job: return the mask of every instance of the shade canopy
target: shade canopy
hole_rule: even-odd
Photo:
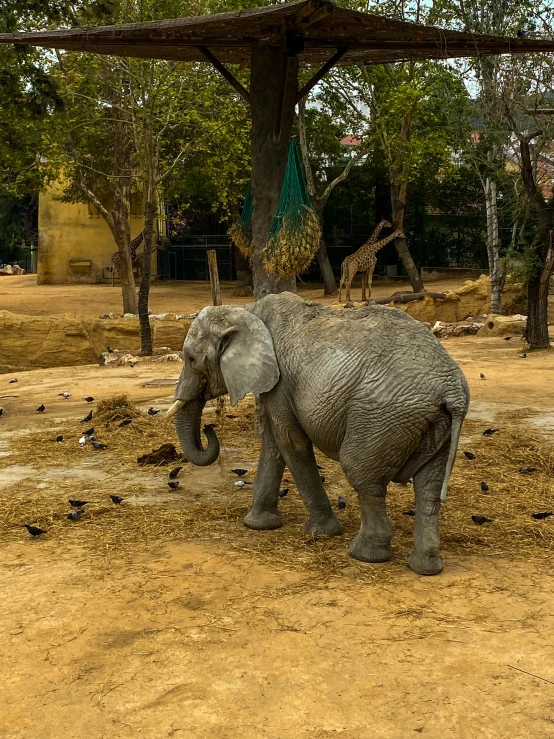
[[[339,7],[323,0],[309,0],[217,14],[157,21],[27,33],[0,34],[0,43],[28,45],[130,57],[154,58],[181,61],[206,61],[205,48],[209,49],[220,62],[248,64],[252,46],[264,40],[277,45],[284,42],[290,55],[298,55],[300,64],[322,64],[338,49],[343,49],[340,64],[364,62],[370,64],[402,61],[503,54],[554,51],[554,40],[514,38],[454,31],[400,21],[373,14],[363,13]]]

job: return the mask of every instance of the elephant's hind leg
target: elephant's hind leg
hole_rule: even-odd
[[[444,566],[439,552],[440,538],[438,522],[438,516],[440,508],[440,494],[445,472],[448,457],[450,440],[448,439],[439,451],[415,473],[413,480],[416,503],[416,511],[414,537],[414,549],[408,560],[409,567],[420,575],[432,575],[440,573]]]
[[[358,493],[361,510],[361,530],[351,544],[349,550],[352,557],[361,561],[377,563],[389,560],[391,556],[391,542],[393,531],[386,512],[386,495],[387,487],[385,483],[369,483],[352,480],[351,476],[347,474],[349,480]]]
[[[264,425],[260,458],[253,486],[253,499],[251,508],[244,519],[244,523],[247,527],[255,529],[271,529],[278,528],[283,524],[278,510],[279,490],[285,463],[276,444],[270,423],[266,421]]]

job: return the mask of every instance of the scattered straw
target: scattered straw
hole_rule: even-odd
[[[49,434],[32,434],[16,439],[9,457],[0,459],[0,468],[18,464],[33,465],[37,473],[0,491],[0,539],[26,541],[28,537],[21,524],[32,523],[48,529],[48,539],[87,547],[93,556],[133,558],[139,549],[173,541],[214,541],[278,568],[308,572],[320,580],[342,575],[366,580],[394,578],[412,548],[413,518],[402,514],[413,506],[413,487],[390,484],[388,499],[389,514],[395,530],[393,562],[381,567],[361,564],[347,557],[347,545],[359,529],[359,510],[355,493],[348,487],[339,464],[320,456],[318,462],[323,466],[328,494],[335,507],[338,494],[347,498],[347,509],[338,513],[344,524],[345,535],[333,538],[305,536],[301,531],[307,515],[287,470],[283,484],[291,490],[280,504],[285,526],[277,531],[251,531],[241,524],[250,504],[251,487],[235,488],[233,475],[217,484],[208,484],[202,497],[187,492],[187,475],[192,469],[188,462],[183,466],[178,493],[165,503],[114,506],[108,498],[111,493],[146,500],[152,495],[152,476],[160,477],[160,469],[137,466],[136,458],[165,442],[178,443],[172,422],[148,416],[122,396],[99,403],[92,422],[98,439],[108,444],[108,450],[97,452],[88,444],[82,450],[77,442],[84,426],[75,421]],[[554,471],[554,452],[551,445],[521,419],[506,416],[495,421],[500,432],[491,437],[481,436],[486,424],[468,420],[462,434],[471,441],[462,444],[450,487],[449,498],[441,513],[442,550],[446,559],[450,553],[552,560],[554,549],[554,517],[541,521],[532,520],[531,513],[554,509],[554,495],[551,482]],[[236,454],[237,462],[257,457],[260,442],[253,434],[254,406],[245,400],[235,409],[228,409],[220,401],[207,406],[206,416],[215,422],[223,446],[242,450]],[[76,524],[66,520],[68,497],[79,497],[91,502],[83,519]],[[100,469],[107,477],[95,479],[71,478],[71,468],[83,468]],[[43,488],[37,486],[56,470],[68,470],[69,479],[54,479]],[[480,528],[470,519],[474,513],[494,520]],[[524,465],[537,468],[531,475],[523,475],[517,470]],[[476,460],[466,460],[463,449],[476,453]],[[123,418],[132,418],[132,423],[120,429],[118,425]],[[488,483],[489,493],[481,492],[480,481]],[[57,433],[63,433],[65,442],[55,443]],[[162,467],[168,472],[172,463]]]

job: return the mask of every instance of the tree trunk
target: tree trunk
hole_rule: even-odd
[[[130,196],[132,169],[129,147],[127,137],[127,122],[123,120],[120,106],[116,104],[111,110],[114,117],[114,145],[115,183],[112,215],[114,230],[114,235],[120,257],[118,272],[121,284],[124,313],[137,314],[138,310],[136,288],[130,251]]]
[[[316,254],[324,285],[324,295],[338,295],[338,286],[331,266],[323,236],[322,235],[319,248]]]
[[[541,279],[545,270],[540,270],[529,279],[527,292],[528,298],[528,313],[525,337],[531,349],[544,349],[550,346],[548,327],[548,280]]]
[[[399,185],[395,180],[394,172],[391,172],[391,179],[390,186],[392,213],[392,222],[394,230],[398,229],[404,232],[404,218],[406,201],[405,198],[407,186],[407,182],[403,182]],[[424,285],[420,275],[412,258],[405,238],[396,238],[395,243],[396,249],[399,256],[409,277],[414,292],[422,292],[424,289]]]
[[[138,311],[140,327],[141,343],[141,355],[146,356],[152,355],[153,349],[152,329],[149,320],[149,295],[151,280],[152,246],[154,227],[154,221],[156,214],[156,205],[153,201],[153,194],[151,191],[149,199],[145,201],[144,216],[144,230],[143,234],[144,246],[141,280],[138,298]]]
[[[554,270],[554,250],[552,240],[552,227],[554,219],[554,202],[545,200],[535,181],[531,156],[530,142],[538,133],[520,137],[521,173],[523,183],[530,202],[538,215],[537,233],[533,246],[535,254],[535,261],[528,282],[528,316],[525,336],[531,349],[540,349],[549,348],[548,317],[548,292],[549,282]]]
[[[248,261],[235,244],[234,247],[234,253],[237,277],[236,287],[234,293],[235,297],[247,297],[253,295],[252,280],[252,272]]]
[[[487,233],[487,248],[491,287],[491,314],[499,314],[501,311],[501,295],[505,282],[505,275],[501,264],[499,246],[497,196],[496,183],[491,178],[487,177],[484,188],[486,203]]]
[[[320,241],[320,245],[316,255],[324,285],[324,295],[334,295],[338,294],[338,287],[330,262],[323,235],[323,211],[328,198],[319,203],[317,197],[312,197],[312,204],[320,223],[322,235]]]
[[[290,139],[292,133],[296,93],[298,86],[298,57],[288,59],[288,71],[284,93],[281,97],[281,89],[285,56],[282,48],[270,45],[266,42],[253,44],[251,56],[250,92],[252,120],[251,147],[253,204],[252,241],[254,251],[252,260],[254,295],[256,301],[268,294],[286,291],[296,292],[296,276],[281,278],[267,272],[263,263],[263,250],[270,225],[276,212],[287,163]],[[273,139],[282,99],[282,122],[279,142]]]

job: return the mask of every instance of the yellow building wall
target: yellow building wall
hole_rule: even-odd
[[[38,226],[39,230],[38,249],[37,280],[38,284],[96,283],[111,279],[111,274],[108,270],[111,266],[111,258],[117,247],[110,230],[104,219],[92,205],[66,203],[55,200],[55,195],[61,191],[60,184],[55,184],[39,196]],[[131,239],[139,234],[143,226],[143,217],[131,215]]]

